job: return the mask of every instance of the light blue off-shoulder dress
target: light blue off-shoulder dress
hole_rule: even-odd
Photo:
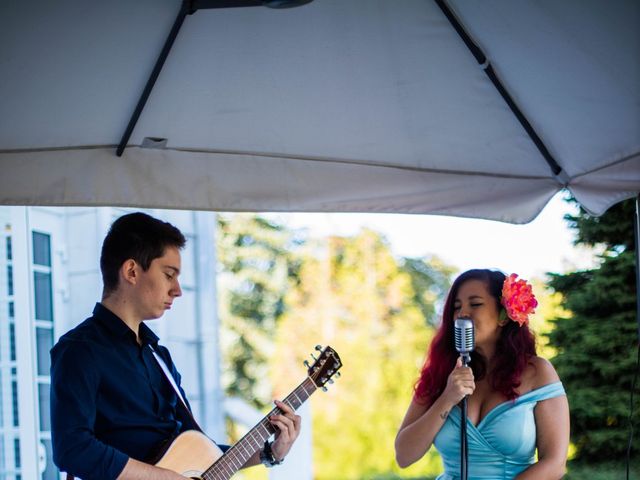
[[[467,419],[468,448],[468,480],[510,480],[535,462],[536,428],[534,416],[534,408],[539,401],[565,395],[561,382],[555,382],[533,390],[513,400],[499,404],[488,413],[476,427]],[[435,480],[459,480],[460,470],[460,426],[461,410],[456,406],[450,413],[445,423],[435,438],[434,443],[443,460],[445,472]]]

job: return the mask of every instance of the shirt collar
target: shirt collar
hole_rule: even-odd
[[[139,330],[139,335],[141,339],[143,344],[148,344],[157,345],[159,338],[144,322],[141,322]]]
[[[114,335],[119,337],[124,336],[133,336],[135,340],[135,334],[122,319],[112,312],[105,306],[98,302],[94,308],[93,313],[94,317]],[[158,344],[159,338],[143,321],[140,325],[138,333],[143,344]]]

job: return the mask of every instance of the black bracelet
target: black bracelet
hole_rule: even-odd
[[[284,459],[277,460],[272,450],[271,446],[271,442],[265,441],[264,447],[260,453],[260,462],[268,468],[278,465],[282,464]]]

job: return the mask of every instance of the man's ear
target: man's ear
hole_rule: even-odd
[[[120,272],[121,278],[124,283],[133,285],[137,283],[138,275],[138,266],[137,262],[133,259],[128,259],[121,265]]]

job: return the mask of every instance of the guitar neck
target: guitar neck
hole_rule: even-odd
[[[254,427],[235,444],[206,471],[202,475],[202,480],[227,480],[245,464],[257,451],[261,450],[266,440],[275,433],[275,428],[269,421],[269,417],[274,414],[279,414],[283,412],[277,407],[273,409]],[[282,401],[296,411],[310,396],[317,388],[316,384],[308,377]]]

